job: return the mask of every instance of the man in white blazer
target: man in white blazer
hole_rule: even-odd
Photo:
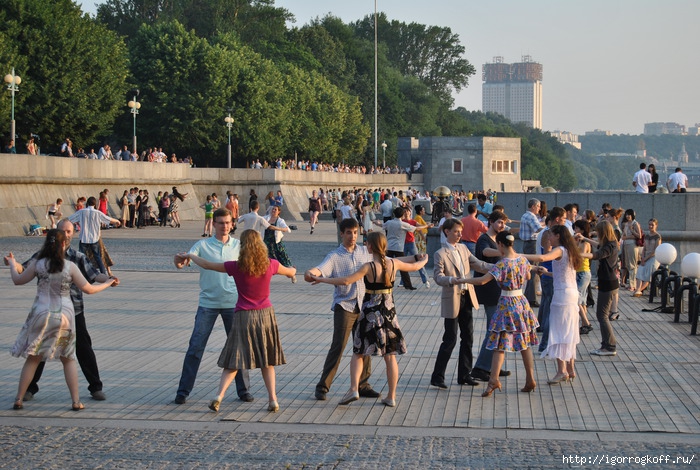
[[[437,251],[434,256],[434,281],[442,287],[441,306],[441,315],[444,319],[444,333],[431,378],[431,385],[441,389],[447,389],[445,382],[445,372],[452,352],[457,343],[458,329],[460,338],[457,381],[461,385],[479,385],[471,376],[473,357],[472,349],[473,341],[473,321],[472,310],[479,306],[474,287],[464,281],[471,276],[469,271],[473,270],[483,273],[487,272],[493,265],[479,260],[460,242],[463,225],[458,219],[447,219],[441,228],[447,240],[446,246]]]

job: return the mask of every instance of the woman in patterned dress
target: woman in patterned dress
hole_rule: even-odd
[[[75,320],[73,304],[70,298],[70,289],[73,284],[87,294],[97,293],[111,286],[115,281],[111,279],[105,283],[90,285],[75,264],[64,259],[65,251],[70,244],[63,231],[52,228],[47,234],[46,240],[36,259],[32,260],[23,271],[11,253],[4,258],[5,264],[9,265],[12,279],[15,285],[23,285],[38,277],[37,294],[30,312],[11,351],[12,356],[26,358],[20,377],[17,395],[13,408],[17,410],[23,408],[22,400],[40,362],[60,359],[63,364],[65,379],[69,389],[72,401],[72,409],[76,411],[85,408],[80,401],[76,362],[75,335]]]
[[[538,345],[536,329],[539,325],[537,319],[522,291],[526,281],[530,279],[531,264],[522,256],[517,254],[513,249],[514,236],[506,231],[497,234],[496,239],[497,245],[502,257],[487,274],[481,277],[466,279],[467,284],[483,285],[494,279],[502,289],[496,311],[493,315],[489,327],[490,332],[486,348],[494,351],[488,388],[481,396],[488,397],[497,389],[502,389],[498,377],[503,364],[505,351],[514,352],[520,350],[526,372],[526,383],[521,392],[533,392],[536,387],[534,375],[534,360],[531,346]]]
[[[366,290],[358,320],[353,327],[353,355],[351,361],[351,387],[341,401],[343,406],[359,399],[359,382],[365,356],[374,355],[382,355],[385,361],[388,385],[387,397],[381,401],[385,406],[392,407],[396,406],[396,390],[399,373],[396,355],[406,353],[406,345],[396,315],[392,292],[397,270],[409,272],[417,271],[427,263],[428,255],[415,255],[413,263],[407,263],[400,260],[387,258],[385,254],[387,243],[385,234],[378,231],[368,234],[367,249],[373,256],[373,261],[365,264],[350,276],[339,278],[331,278],[312,276],[314,284],[321,282],[336,285],[349,285],[364,277]]]

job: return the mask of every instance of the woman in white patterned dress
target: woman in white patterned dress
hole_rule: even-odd
[[[64,259],[65,251],[70,243],[62,230],[52,229],[47,234],[45,243],[37,256],[22,272],[12,253],[4,258],[5,264],[10,266],[11,276],[15,285],[25,284],[38,277],[37,294],[30,312],[11,351],[12,356],[26,358],[21,374],[17,394],[13,409],[23,409],[22,399],[40,362],[60,359],[63,364],[65,378],[72,398],[72,409],[77,411],[84,408],[79,398],[79,392],[75,350],[75,324],[73,304],[70,298],[70,288],[73,283],[85,293],[90,294],[100,292],[113,284],[113,279],[101,284],[90,285],[75,264]]]

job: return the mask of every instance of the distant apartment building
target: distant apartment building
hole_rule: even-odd
[[[611,136],[613,132],[606,130],[596,129],[592,131],[587,131],[585,132],[585,136]]]
[[[656,122],[654,123],[645,123],[644,128],[644,135],[686,135],[686,130],[685,126],[677,123],[669,122]]]
[[[697,123],[693,126],[688,127],[687,135],[697,136],[700,135],[700,123]]]
[[[494,112],[502,115],[514,122],[523,122],[534,128],[542,129],[542,84],[543,68],[541,64],[533,61],[531,57],[526,55],[522,57],[522,62],[510,64],[504,63],[503,57],[498,56],[493,58],[493,63],[483,65],[482,79],[484,82],[482,86],[482,112]]]
[[[581,148],[581,144],[578,140],[579,135],[566,131],[562,131],[557,130],[553,131],[549,131],[551,136],[557,138],[560,143],[567,144],[572,146],[580,150]]]

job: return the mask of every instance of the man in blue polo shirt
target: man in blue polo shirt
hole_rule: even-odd
[[[238,294],[234,279],[226,274],[202,269],[199,278],[200,289],[199,304],[196,315],[194,327],[184,361],[180,382],[174,403],[184,405],[193,387],[206,345],[218,316],[222,318],[227,336],[229,335],[232,325],[234,312]],[[240,242],[229,235],[233,225],[231,213],[228,209],[220,208],[213,213],[214,227],[214,236],[198,241],[188,252],[213,262],[221,262],[237,260],[239,256]],[[235,376],[238,397],[243,401],[251,402],[255,399],[249,392],[249,370],[243,370]],[[189,264],[189,260],[175,254],[174,263],[178,270]]]

